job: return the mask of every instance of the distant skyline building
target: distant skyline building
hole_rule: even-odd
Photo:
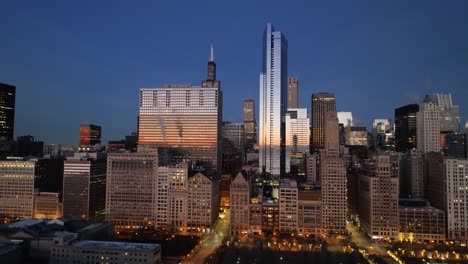
[[[336,102],[334,94],[330,93],[320,92],[322,93],[313,94],[311,98],[311,108],[312,112],[311,114],[312,118],[311,123],[311,146],[310,153],[317,151],[324,148],[324,136],[325,118],[325,114],[329,111],[336,111]]]
[[[417,150],[422,153],[433,152],[441,152],[440,143],[440,116],[435,104],[427,94],[417,113]]]
[[[289,77],[288,80],[288,108],[299,108],[299,81],[297,78],[293,77]]]
[[[158,162],[157,151],[151,152],[119,153],[112,153],[108,154],[107,163],[106,205],[106,221],[110,221],[114,226],[116,230],[126,229],[128,226],[133,229],[141,229],[156,226],[157,190]]]
[[[344,127],[353,126],[353,119],[352,112],[337,112],[337,116],[338,118],[339,124],[343,124]]]
[[[253,99],[245,99],[243,103],[243,122],[245,130],[246,147],[246,151],[252,151],[253,149],[255,144],[257,144],[257,127],[255,109],[255,103]]]
[[[82,124],[84,125],[80,125],[80,150],[86,151],[90,151],[93,150],[93,146],[98,145],[96,144],[101,144],[101,138],[102,134],[101,127],[96,125],[90,124]]]
[[[15,104],[16,88],[15,86],[3,83],[0,83],[0,141],[10,141],[14,139],[15,110]]]
[[[395,110],[395,150],[398,152],[403,152],[417,147],[417,141],[416,134],[417,129],[416,122],[416,114],[419,110],[419,104],[409,104],[396,109]]]
[[[394,133],[393,124],[392,124],[390,119],[374,119],[372,124],[372,128],[373,144],[377,149],[391,150],[394,146]]]
[[[452,98],[451,94],[434,93],[432,97],[433,100],[439,113],[440,119],[440,132],[445,133],[454,133],[459,132],[460,123],[460,119],[459,106],[455,106],[452,102]]]
[[[345,145],[350,146],[367,146],[368,144],[368,138],[367,127],[355,126],[350,126],[345,128]]]
[[[289,108],[286,114],[286,156],[285,160],[286,164],[285,170],[289,173],[292,163],[292,159],[298,160],[302,160],[302,164],[304,164],[304,159],[309,150],[310,131],[309,126],[310,122],[308,117],[307,108]]]
[[[106,203],[106,162],[104,153],[75,153],[75,156],[67,159],[64,163],[63,192],[63,215],[72,216],[76,216],[86,220],[96,221],[100,221],[104,220],[105,207]]]
[[[269,23],[266,26],[263,37],[263,63],[262,71],[260,75],[260,101],[259,144],[259,167],[264,171],[277,176],[283,176],[285,173],[285,116],[287,109],[288,59],[288,43],[286,37],[279,31],[275,31],[273,25]]]
[[[140,89],[138,141],[139,145],[153,146],[160,148],[180,149],[184,158],[210,166],[221,171],[221,147],[222,103],[223,99],[218,80],[214,80],[216,73],[214,60],[208,61],[208,79],[204,81],[202,87],[198,87],[190,85],[169,85],[163,88],[144,88]]]

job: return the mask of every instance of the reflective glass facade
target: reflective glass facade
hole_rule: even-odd
[[[260,101],[259,144],[259,166],[266,172],[276,175],[284,175],[285,171],[285,114],[287,110],[288,65],[288,45],[287,40],[281,32],[275,31],[273,25],[267,24],[264,32],[263,41],[263,69],[260,75]]]
[[[312,95],[311,102],[312,115],[311,126],[311,153],[325,147],[325,136],[324,132],[325,128],[325,115],[328,110],[336,111],[336,102],[334,94],[328,93],[318,93]]]
[[[221,124],[222,112],[222,93],[220,89],[216,87],[194,87],[190,85],[184,85],[176,86],[172,85],[164,88],[144,88],[140,90],[139,133],[139,145],[150,145],[159,147],[176,148],[181,150],[186,157],[195,161],[205,161],[211,164],[214,169],[220,165]]]

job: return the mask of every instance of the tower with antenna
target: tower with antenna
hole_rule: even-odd
[[[220,86],[220,81],[218,80],[216,80],[216,64],[214,60],[214,49],[212,44],[211,44],[209,61],[208,62],[208,66],[207,79],[202,82],[202,87],[206,88],[209,87],[214,87],[219,88]]]

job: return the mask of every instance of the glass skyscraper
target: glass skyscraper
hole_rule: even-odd
[[[276,175],[284,176],[285,172],[285,114],[287,110],[288,67],[288,42],[284,35],[280,32],[275,30],[272,24],[268,23],[266,26],[263,37],[263,67],[260,76],[260,107],[259,138],[259,167],[264,171]]]

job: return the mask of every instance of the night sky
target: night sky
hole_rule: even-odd
[[[393,118],[393,109],[406,104],[420,102],[426,93],[443,92],[452,94],[454,103],[461,106],[462,126],[468,117],[468,1],[325,1],[228,1],[29,1],[1,0],[0,8],[0,81],[17,86],[15,136],[30,134],[47,143],[60,143],[66,146],[78,145],[79,124],[92,123],[103,126],[103,140],[122,138],[136,129],[137,121],[139,88],[161,87],[171,83],[188,83],[199,85],[205,79],[210,43],[214,45],[218,76],[224,92],[224,120],[241,122],[242,118],[242,100],[251,97],[258,101],[262,48],[262,34],[266,23],[270,22],[287,37],[289,44],[289,74],[300,80],[300,105],[310,109],[310,97],[312,93],[323,91],[336,93],[338,111],[352,111],[358,125],[369,125],[374,118]]]

